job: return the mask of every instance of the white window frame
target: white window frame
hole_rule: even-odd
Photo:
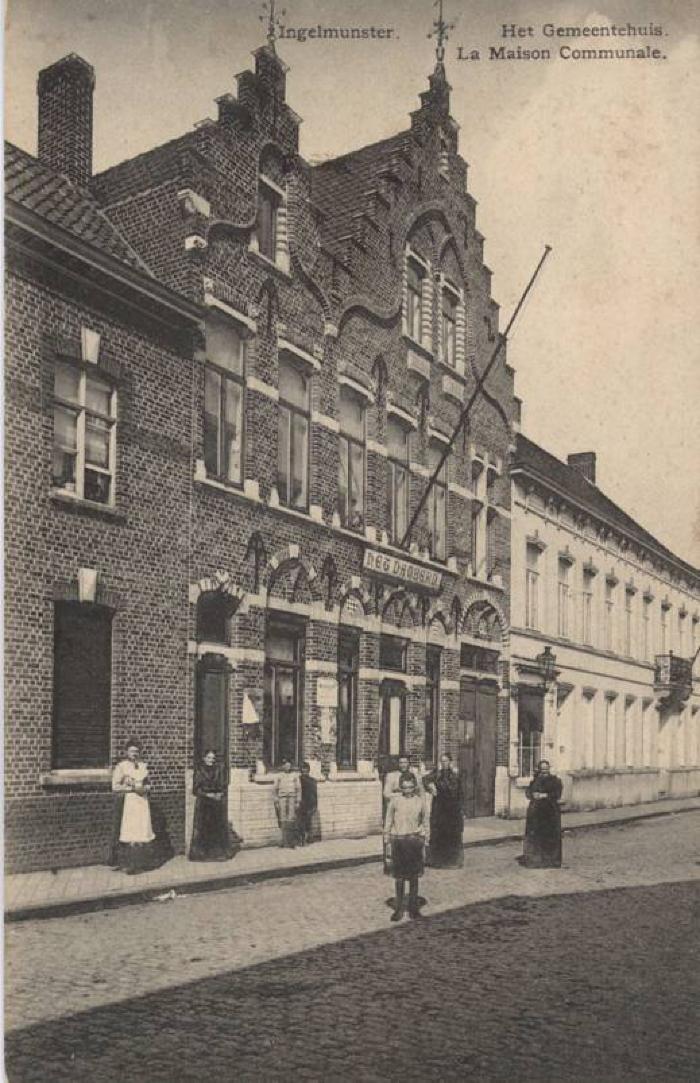
[[[296,363],[289,355],[279,357],[279,366],[286,365],[296,370],[307,381],[307,406],[302,407],[284,398],[280,391],[279,396],[278,425],[278,440],[282,421],[282,410],[287,412],[288,438],[288,449],[286,469],[287,493],[284,501],[278,487],[278,497],[281,505],[300,512],[308,512],[310,507],[311,467],[311,431],[312,375],[305,365]],[[304,503],[292,503],[291,498],[291,488],[293,477],[293,416],[305,417],[306,421],[306,479],[305,488],[306,498]],[[279,468],[279,453],[277,469]]]
[[[456,371],[458,367],[457,349],[459,324],[460,324],[459,313],[460,306],[463,302],[460,290],[444,277],[441,284],[440,299],[440,357],[443,363]],[[452,359],[449,355],[450,351],[446,349],[445,332],[445,316],[443,306],[443,301],[446,295],[450,296],[454,302],[453,317],[451,323]]]
[[[406,438],[406,455],[405,460],[396,458],[391,452],[387,438],[387,459],[390,470],[391,519],[390,525],[392,541],[396,544],[400,545],[408,525],[410,514],[410,495],[411,487],[410,452],[412,429],[409,425],[402,423],[400,418],[394,416],[388,419],[404,431]],[[405,477],[405,506],[403,510],[403,529],[398,529],[399,518],[397,478],[399,470]]]
[[[55,419],[56,410],[60,409],[76,415],[76,449],[62,448],[66,453],[75,454],[75,487],[52,483],[52,490],[103,507],[115,507],[116,459],[118,411],[118,392],[113,383],[103,371],[90,362],[78,362],[62,357],[56,360],[54,374],[53,413],[54,423],[52,453],[57,447]],[[88,414],[109,425],[108,457],[109,461],[107,469],[86,462],[86,418]],[[65,399],[55,393],[55,375],[59,365],[74,371],[78,376],[78,400]],[[109,399],[109,414],[88,408],[86,400],[88,380],[92,376],[108,387]],[[85,479],[86,469],[109,479],[108,500],[97,501],[85,496]]]
[[[539,629],[540,587],[540,572],[539,567],[541,552],[537,546],[526,542],[525,596],[525,627],[534,630]],[[537,555],[533,567],[528,562],[529,551]]]
[[[340,422],[339,443],[339,458],[345,457],[346,476],[348,480],[345,504],[345,508],[339,511],[342,525],[350,530],[362,532],[366,521],[367,487],[367,405],[366,397],[345,386],[341,386],[339,392],[339,418]],[[351,511],[349,505],[351,490],[351,479],[353,475],[350,450],[352,446],[360,448],[362,453],[362,506],[358,513],[360,522],[353,524],[351,520]],[[362,413],[362,425],[363,433],[361,441],[357,436],[346,431],[343,426],[342,419],[342,411],[340,407],[343,397],[354,399],[360,406]]]
[[[245,439],[247,338],[244,327],[234,319],[228,319],[217,311],[213,311],[207,319],[226,325],[230,325],[240,341],[240,375],[234,371],[206,358],[204,375],[205,387],[205,398],[203,428],[203,440],[206,441],[206,384],[208,371],[218,375],[220,380],[218,421],[219,425],[217,457],[221,460],[223,431],[222,417],[225,381],[230,381],[239,386],[241,397],[240,424],[241,428],[240,439],[241,448],[239,478],[233,479],[221,471],[210,473],[207,469],[207,476],[224,484],[240,488],[244,485],[245,467]],[[204,461],[206,470],[206,442],[204,452]]]

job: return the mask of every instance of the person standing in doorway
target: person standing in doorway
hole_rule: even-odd
[[[439,770],[425,777],[423,783],[432,795],[430,821],[429,865],[433,867],[453,868],[462,867],[464,862],[463,839],[463,817],[461,783],[459,776],[452,766],[452,758],[448,752],[441,756]]]
[[[526,816],[526,825],[523,855],[520,863],[531,868],[562,867],[562,845],[560,801],[563,789],[561,780],[550,772],[549,761],[543,760],[538,763],[534,777],[526,790],[529,804]]]
[[[231,859],[240,849],[242,840],[233,832],[228,819],[228,803],[227,774],[223,763],[218,763],[215,751],[209,748],[205,753],[200,763],[195,767],[193,781],[193,793],[196,799],[189,859],[193,861],[221,861]]]
[[[320,830],[318,814],[318,803],[317,780],[312,777],[309,762],[303,762],[301,768],[300,782],[301,796],[300,804],[297,811],[299,839],[302,846],[311,842],[320,840]]]
[[[275,781],[273,791],[274,805],[281,833],[281,847],[295,848],[299,842],[297,814],[301,798],[301,788],[298,775],[293,772],[291,761],[285,761],[282,765],[282,772]]]
[[[425,815],[425,805],[422,795],[418,794],[415,780],[405,777],[401,783],[401,792],[392,796],[389,802],[384,829],[385,838],[390,843],[393,874],[395,879],[396,901],[391,921],[399,921],[403,917],[405,905],[405,883],[409,884],[408,911],[410,918],[419,918],[418,890],[419,880],[424,871]]]

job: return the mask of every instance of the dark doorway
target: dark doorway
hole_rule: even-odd
[[[221,655],[207,654],[197,663],[197,694],[195,734],[195,756],[199,761],[207,750],[214,750],[220,763],[228,764],[228,745],[229,727],[228,700],[230,667],[226,659]]]
[[[459,747],[458,759],[463,791],[465,816],[469,818],[493,815],[495,792],[497,707],[497,685],[492,682],[467,678],[462,678],[460,689]]]
[[[439,740],[440,688],[441,660],[441,652],[439,647],[428,646],[426,654],[425,720],[424,760],[427,766],[436,763]]]

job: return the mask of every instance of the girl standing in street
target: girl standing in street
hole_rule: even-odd
[[[154,869],[166,859],[158,844],[152,823],[149,797],[151,789],[148,767],[142,757],[142,749],[139,741],[131,740],[127,744],[124,757],[115,767],[112,777],[112,790],[118,797],[116,809],[110,864],[115,868],[132,875]]]

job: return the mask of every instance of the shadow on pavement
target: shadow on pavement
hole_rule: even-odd
[[[699,1076],[695,1017],[700,969],[692,938],[700,912],[700,883],[678,883],[536,898],[508,897],[467,906],[243,969],[12,1032],[6,1036],[6,1070],[9,1081],[124,1081],[134,1077],[173,1083],[177,1080],[357,1080],[596,1081],[689,1081]],[[104,960],[105,976],[120,963],[117,950]]]

